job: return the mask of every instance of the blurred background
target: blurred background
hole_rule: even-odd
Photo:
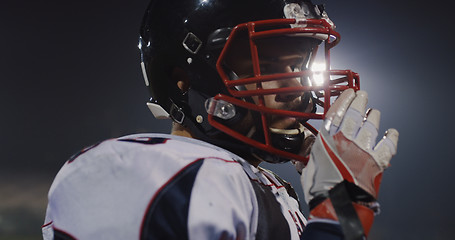
[[[40,239],[47,200],[47,192],[58,170],[68,158],[82,148],[102,140],[140,132],[170,132],[170,121],[155,119],[145,106],[148,96],[141,74],[137,44],[138,28],[148,0],[123,1],[101,0],[60,1],[2,0],[0,13],[0,239]],[[369,92],[369,106],[382,110],[381,132],[393,126],[400,131],[398,154],[392,161],[392,167],[386,171],[381,189],[379,200],[382,206],[382,213],[376,218],[369,239],[452,239],[455,234],[454,206],[453,201],[455,185],[451,177],[455,168],[455,162],[449,153],[450,142],[454,133],[452,120],[455,115],[451,104],[454,85],[452,69],[454,45],[451,39],[453,27],[448,1],[371,1],[359,0],[343,1],[327,0],[327,10],[342,36],[341,42],[332,52],[332,68],[349,68],[361,74],[361,88]],[[264,164],[292,182],[303,200],[297,173],[288,164],[276,165]]]

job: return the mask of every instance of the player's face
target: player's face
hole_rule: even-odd
[[[281,38],[276,38],[272,39],[264,39],[257,42],[259,61],[261,71],[261,75],[267,75],[279,73],[286,73],[301,69],[306,67],[307,60],[311,52],[312,47],[314,47],[314,42],[295,38],[289,38],[285,39]],[[313,108],[312,98],[304,97],[306,93],[283,93],[281,94],[264,95],[264,104],[267,108],[289,110],[303,112],[311,112]],[[227,63],[240,79],[254,76],[252,63],[249,46],[244,43],[239,43],[236,47],[235,51],[228,57]],[[269,128],[282,129],[291,129],[300,127],[296,118],[273,115],[268,115]],[[261,83],[263,89],[269,89],[300,86],[307,85],[307,81],[299,78],[289,78],[289,79],[269,81]],[[246,90],[253,90],[257,87],[256,83],[245,85]],[[252,97],[256,104],[260,101],[258,97]]]

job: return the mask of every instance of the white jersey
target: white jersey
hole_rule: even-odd
[[[115,139],[107,140],[84,150],[67,161],[57,175],[49,191],[49,201],[45,223],[42,228],[44,239],[124,239],[299,239],[307,221],[299,210],[299,202],[288,194],[287,187],[273,173],[254,167],[241,158],[223,149],[198,140],[164,134],[137,134]]]

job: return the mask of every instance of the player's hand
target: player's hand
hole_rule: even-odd
[[[329,191],[342,182],[349,182],[348,185],[364,190],[371,196],[374,201],[377,197],[383,171],[387,168],[392,157],[396,152],[399,133],[394,129],[389,129],[381,140],[376,144],[380,119],[380,112],[375,109],[366,110],[368,97],[366,91],[354,91],[350,89],[343,92],[326,114],[323,126],[312,148],[308,165],[303,169],[301,181],[304,188],[306,202],[309,203],[313,217],[326,218],[334,218],[338,220],[336,216],[321,216],[321,212],[313,211],[317,207],[310,203],[313,199],[329,199]],[[356,191],[350,193],[351,201],[356,202]],[[360,219],[364,228],[366,224]],[[318,206],[322,201],[316,201]]]

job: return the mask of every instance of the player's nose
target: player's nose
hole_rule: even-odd
[[[278,93],[275,98],[275,101],[280,102],[290,102],[302,96],[304,94],[301,92],[284,92],[282,93]],[[277,80],[278,87],[281,88],[298,87],[302,86],[301,82],[299,78],[289,78],[281,80]],[[286,70],[283,72],[292,72],[292,71],[291,67],[287,66],[284,70]]]

